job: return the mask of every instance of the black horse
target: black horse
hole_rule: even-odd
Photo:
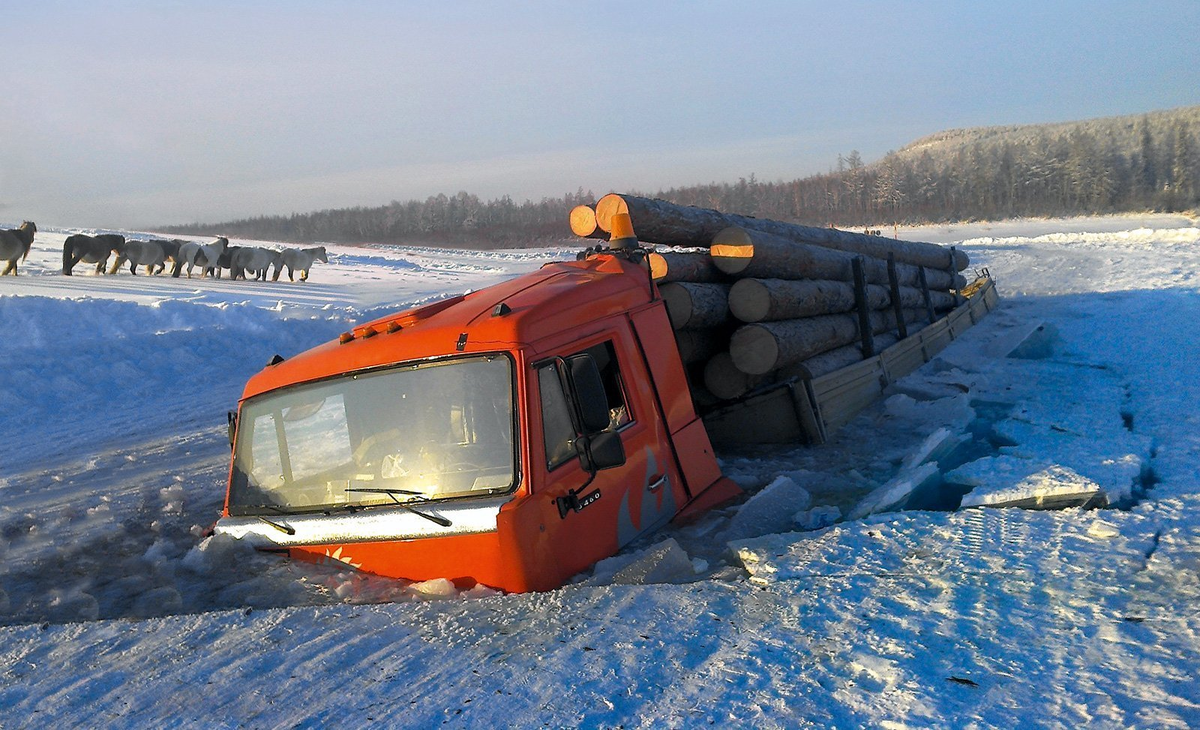
[[[64,243],[63,256],[63,274],[69,276],[72,272],[73,267],[81,261],[96,264],[96,274],[103,274],[109,257],[115,250],[119,256],[125,245],[125,237],[118,234],[104,234],[96,236],[90,236],[83,234],[75,234],[68,237]]]

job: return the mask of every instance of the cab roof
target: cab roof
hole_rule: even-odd
[[[653,290],[648,270],[612,254],[596,254],[581,261],[548,263],[537,271],[473,292],[373,320],[333,340],[263,369],[248,381],[242,397],[247,398],[281,387],[327,378],[353,371],[451,355],[514,350],[559,333],[575,329],[591,321],[632,310],[650,301]]]

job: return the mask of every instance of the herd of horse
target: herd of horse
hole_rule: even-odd
[[[117,256],[107,274],[115,274],[127,262],[131,274],[136,275],[139,266],[152,275],[161,274],[171,264],[171,276],[178,277],[186,271],[187,278],[192,278],[194,269],[199,266],[199,276],[221,278],[223,270],[228,270],[231,279],[246,279],[278,281],[285,268],[290,282],[295,280],[294,276],[298,271],[300,281],[307,281],[313,261],[328,262],[326,249],[322,246],[299,249],[289,248],[280,251],[254,246],[231,246],[227,238],[219,237],[207,244],[190,241],[157,239],[145,240],[127,239],[121,234],[104,234],[96,235],[74,234],[66,238],[63,249],[63,274],[69,276],[78,263],[95,264],[95,274],[104,274],[110,257]],[[26,260],[33,242],[36,225],[27,220],[18,229],[0,230],[0,263],[8,262],[1,275],[17,273],[17,262]]]

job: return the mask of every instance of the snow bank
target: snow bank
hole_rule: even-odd
[[[1200,228],[1190,226],[1174,229],[1139,228],[1132,230],[1097,232],[1063,232],[1049,233],[1033,237],[1020,236],[1004,237],[980,237],[963,240],[961,244],[964,248],[980,247],[1025,246],[1050,245],[1059,250],[1069,250],[1073,248],[1110,250],[1114,244],[1124,247],[1143,247],[1161,250],[1179,246],[1190,247],[1200,238]]]

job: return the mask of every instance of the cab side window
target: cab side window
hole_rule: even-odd
[[[608,405],[610,413],[610,423],[609,428],[618,429],[632,420],[630,416],[623,389],[623,382],[612,342],[607,341],[582,351],[591,355],[598,365],[608,401]]]
[[[576,455],[574,443],[576,435],[562,381],[556,364],[552,363],[538,368],[538,379],[541,401],[543,430],[547,467],[553,469],[571,459]]]
[[[538,382],[541,399],[543,430],[547,467],[551,470],[576,457],[575,440],[578,435],[572,416],[562,376],[556,363],[548,363],[538,368]],[[606,341],[580,352],[590,355],[596,362],[603,382],[610,415],[609,429],[618,429],[631,422],[631,418],[624,393],[623,384],[612,341]]]

